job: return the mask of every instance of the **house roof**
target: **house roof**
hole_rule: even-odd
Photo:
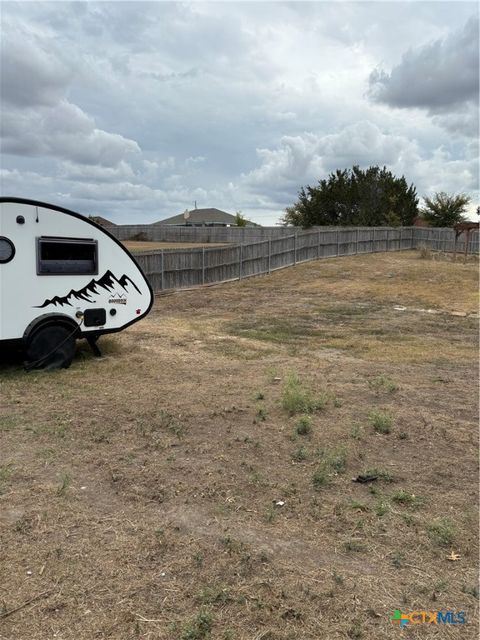
[[[214,223],[219,224],[227,224],[234,225],[236,224],[236,220],[235,216],[224,211],[214,208],[205,208],[201,209],[196,209],[189,211],[189,218],[186,220],[183,213],[159,221],[153,224],[160,225],[167,225],[204,224],[210,224]],[[255,223],[249,223],[249,226],[253,225]]]
[[[101,226],[117,226],[116,224],[109,220],[101,216],[89,216],[92,221]]]

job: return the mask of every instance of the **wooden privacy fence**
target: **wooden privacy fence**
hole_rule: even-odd
[[[141,240],[157,242],[224,243],[244,244],[290,237],[295,233],[293,227],[189,227],[155,224],[145,224],[141,225],[119,225],[108,227],[108,231],[120,240]],[[403,227],[403,231],[406,233],[413,229],[413,240],[421,242],[435,250],[453,251],[454,241],[454,231],[450,228],[433,228]],[[310,232],[340,231],[338,232],[357,231],[356,227],[313,227]],[[470,253],[478,253],[478,233],[471,235],[470,248]],[[464,251],[464,237],[460,237],[457,251]],[[373,231],[373,228],[358,227],[358,231]],[[385,227],[374,228],[379,231],[384,230]]]
[[[134,254],[150,282],[154,291],[186,288],[199,285],[215,283],[263,274],[302,262],[324,258],[378,252],[406,250],[415,247],[415,231],[414,227],[404,228],[367,228],[305,231],[246,244],[231,245],[223,247],[211,247],[147,251]]]
[[[142,225],[118,225],[106,228],[120,240],[138,240],[160,242],[236,243],[235,244],[256,242],[273,238],[288,237],[295,231],[291,228],[279,226],[271,227],[223,227],[191,227],[155,224],[146,224]]]
[[[452,252],[455,250],[455,233],[453,229],[449,228],[432,228],[424,227],[422,228],[414,228],[414,234],[415,244],[414,248],[418,248],[421,244],[435,251]],[[471,232],[469,239],[468,254],[479,254],[479,232]],[[456,249],[458,253],[464,253],[465,249],[466,237],[464,233],[458,237]]]

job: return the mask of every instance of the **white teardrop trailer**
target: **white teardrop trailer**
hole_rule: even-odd
[[[153,305],[153,292],[145,276],[131,254],[114,236],[88,218],[67,209],[27,199],[0,197],[0,356],[2,345],[9,343],[20,345],[26,354],[26,368],[48,368],[69,367],[75,354],[75,342],[77,338],[86,338],[96,355],[101,355],[95,342],[100,335],[119,331],[146,316]]]

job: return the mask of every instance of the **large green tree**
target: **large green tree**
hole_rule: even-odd
[[[364,170],[355,165],[352,169],[337,170],[324,179],[319,181],[317,187],[305,186],[300,189],[297,202],[286,210],[283,219],[285,224],[306,227],[317,225],[372,226],[386,226],[411,225],[418,212],[418,199],[414,185],[408,186],[405,177],[397,178],[385,167],[372,166]]]
[[[432,198],[424,197],[424,204],[421,210],[422,217],[426,219],[431,226],[436,227],[450,227],[457,223],[464,221],[464,214],[470,201],[470,197],[464,194],[450,195],[444,192],[440,192],[435,194]]]

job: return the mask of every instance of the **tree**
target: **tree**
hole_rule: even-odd
[[[436,227],[451,227],[455,224],[465,220],[464,214],[470,201],[470,197],[464,194],[450,195],[444,192],[440,192],[435,194],[432,198],[424,197],[424,205],[421,210],[422,217],[426,219],[431,226]]]
[[[300,189],[297,202],[286,209],[283,222],[288,225],[307,227],[314,225],[373,226],[389,225],[387,226],[411,225],[418,212],[418,199],[414,185],[408,186],[405,177],[397,178],[384,167],[372,166],[364,170],[355,165],[352,169],[337,170],[329,175],[327,179],[320,180],[315,187],[307,186]]]
[[[235,225],[239,227],[246,227],[248,223],[248,220],[242,215],[241,211],[237,211],[235,215]]]

